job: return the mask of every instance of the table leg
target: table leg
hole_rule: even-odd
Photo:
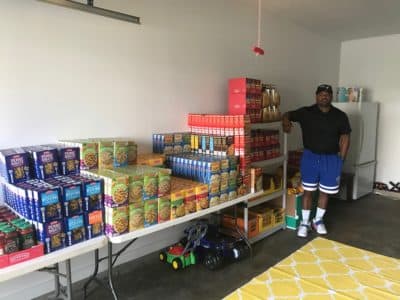
[[[50,295],[50,299],[54,298],[58,298],[60,294],[61,289],[60,284],[59,268],[59,264],[57,262],[54,266],[54,293],[51,297]]]
[[[65,298],[68,300],[72,300],[72,280],[71,267],[71,263],[70,259],[68,259],[65,261],[66,269],[66,293]]]
[[[95,266],[94,271],[90,278],[88,280],[84,285],[84,299],[86,299],[87,295],[87,289],[89,285],[92,281],[96,279],[98,273],[99,263],[99,251],[97,248],[94,252],[95,262]]]
[[[108,278],[109,286],[111,290],[113,296],[115,300],[118,300],[118,297],[114,288],[113,279],[113,274],[112,270],[113,266],[113,258],[112,247],[112,243],[108,242]]]

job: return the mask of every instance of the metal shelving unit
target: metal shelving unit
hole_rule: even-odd
[[[265,168],[270,166],[273,165],[284,162],[286,160],[286,156],[285,155],[281,155],[281,156],[271,159],[261,161],[253,162],[251,165],[254,167]]]
[[[254,243],[263,239],[271,235],[280,230],[285,228],[285,224],[284,223],[273,227],[265,231],[250,239],[249,240],[250,243]]]
[[[253,198],[253,200],[247,200],[246,203],[248,208],[250,208],[256,206],[260,204],[265,203],[271,200],[284,195],[284,191],[282,190],[277,191],[272,193],[264,194],[257,198]]]
[[[279,130],[280,141],[280,145],[283,146],[281,152],[281,156],[272,159],[261,161],[255,162],[250,165],[261,168],[266,169],[271,166],[279,164],[283,165],[283,183],[282,190],[277,191],[269,194],[265,194],[258,197],[253,197],[244,202],[245,205],[244,210],[244,227],[246,234],[248,231],[248,209],[255,206],[269,201],[278,197],[282,197],[282,208],[285,209],[286,207],[286,198],[287,176],[287,155],[288,151],[287,146],[287,134],[283,132],[282,125],[280,121],[279,122],[265,123],[261,123],[251,124],[251,129],[274,129]],[[273,227],[265,231],[250,239],[249,238],[250,243],[254,243],[267,237],[280,230],[286,228],[284,223]]]

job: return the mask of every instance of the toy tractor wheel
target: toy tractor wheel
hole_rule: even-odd
[[[175,260],[174,258],[171,264],[173,269],[176,270],[182,269],[183,265],[182,266],[182,262],[179,258],[175,258]]]
[[[159,258],[161,262],[166,262],[167,260],[167,256],[165,252],[160,252],[159,254]]]
[[[250,251],[250,250],[247,244],[246,244],[242,242],[238,242],[234,250],[235,251],[236,249],[237,253],[234,254],[236,260],[240,260],[248,256]]]
[[[220,254],[212,252],[208,252],[204,258],[204,265],[210,270],[214,270],[218,268],[222,265],[222,261],[223,259]]]

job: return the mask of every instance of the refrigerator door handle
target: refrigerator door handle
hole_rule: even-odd
[[[360,122],[360,143],[359,148],[358,159],[360,159],[362,149],[364,142],[364,126],[365,126],[363,117],[361,115]]]

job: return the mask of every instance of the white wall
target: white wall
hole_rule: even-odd
[[[398,154],[400,147],[400,142],[397,131],[400,112],[400,88],[399,83],[400,61],[400,35],[386,36],[357,40],[343,42],[341,48],[340,75],[339,83],[344,86],[351,85],[363,87],[367,88],[367,100],[380,103],[377,146],[377,161],[376,180],[389,184],[389,180],[396,183],[400,181],[400,175],[399,171],[400,165]]]
[[[249,76],[277,84],[282,94],[283,110],[291,109],[314,102],[315,86],[322,81],[337,85],[340,43],[325,39],[275,17],[264,14],[262,39],[266,54],[263,58],[254,56],[251,49],[256,39],[256,1],[234,0],[178,0],[96,1],[97,5],[107,4],[109,8],[140,16],[144,24],[140,26],[33,1],[2,0],[0,14],[0,94],[1,108],[0,129],[0,148],[56,141],[57,138],[78,138],[98,136],[133,136],[138,140],[142,151],[149,150],[152,132],[180,130],[186,129],[186,116],[188,112],[223,113],[227,111],[227,78],[239,76]],[[18,284],[24,282],[37,287],[30,296],[52,289],[50,277],[32,276],[0,284],[0,298],[23,299],[24,295]],[[176,230],[142,240],[124,259],[165,246],[178,235]],[[73,263],[73,267],[80,265],[79,278],[87,275],[90,262],[86,255]],[[298,146],[298,140],[292,139],[292,148]],[[155,247],[144,247],[153,243]]]

